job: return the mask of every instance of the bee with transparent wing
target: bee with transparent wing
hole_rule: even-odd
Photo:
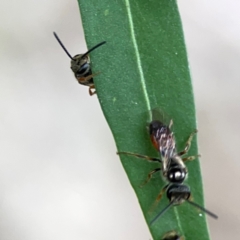
[[[182,157],[189,151],[193,137],[197,132],[197,130],[193,131],[188,138],[183,151],[177,153],[176,147],[176,143],[174,135],[171,129],[173,123],[172,119],[168,125],[164,124],[160,121],[153,118],[149,125],[149,131],[150,137],[154,147],[157,149],[160,155],[160,158],[151,157],[134,153],[121,151],[116,154],[123,154],[130,155],[148,160],[149,161],[158,162],[162,165],[160,167],[153,170],[148,174],[148,179],[143,183],[145,184],[149,181],[154,173],[161,171],[164,179],[168,183],[161,190],[157,197],[155,204],[159,202],[165,192],[170,202],[149,224],[152,224],[159,218],[172,206],[179,205],[186,201],[190,204],[196,207],[206,213],[210,216],[216,219],[218,218],[215,214],[207,210],[201,206],[191,200],[192,199],[191,194],[190,187],[183,184],[188,172],[184,162],[193,160],[201,155]]]
[[[122,154],[131,155],[136,157],[145,159],[149,161],[158,162],[161,164],[161,167],[155,169],[149,173],[147,179],[143,185],[147,183],[151,178],[154,173],[161,171],[164,178],[167,182],[174,183],[182,183],[185,179],[187,175],[187,169],[185,163],[186,161],[190,161],[196,158],[201,156],[200,155],[185,157],[181,157],[189,151],[193,137],[197,132],[197,130],[193,131],[190,135],[186,143],[184,150],[178,153],[176,149],[176,142],[174,134],[171,130],[172,124],[173,126],[173,122],[171,119],[169,124],[167,125],[163,123],[159,120],[153,119],[149,124],[148,128],[150,137],[153,145],[160,155],[160,158],[151,157],[143,155],[136,153],[121,151],[116,154]],[[154,114],[151,115],[154,116]]]

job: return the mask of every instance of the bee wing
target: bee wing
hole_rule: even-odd
[[[172,119],[167,115],[168,114],[161,109],[159,108],[154,108],[149,111],[149,116],[150,116],[148,120],[148,124],[149,123],[153,121],[157,120],[161,122],[165,125],[167,126],[171,125]]]
[[[162,168],[163,174],[165,174],[169,166],[170,166],[172,157],[176,155],[175,150],[176,152],[175,146],[176,142],[175,141],[174,135],[171,129],[170,129],[173,124],[173,121],[169,118],[167,114],[159,108],[153,108],[149,113],[149,118],[148,131],[149,131],[152,143],[155,148],[159,153],[161,157],[162,161]]]

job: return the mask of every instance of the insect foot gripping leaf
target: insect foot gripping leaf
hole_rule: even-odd
[[[153,0],[149,1],[109,0],[96,1],[92,0],[78,0],[87,44],[92,47],[97,39],[105,39],[108,43],[103,55],[96,51],[91,54],[92,71],[95,72],[95,62],[103,74],[99,75],[94,82],[102,109],[113,134],[119,152],[126,152],[143,154],[147,156],[154,156],[158,154],[149,140],[149,135],[145,130],[146,122],[149,117],[145,114],[158,106],[174,120],[174,140],[179,149],[182,149],[190,134],[196,127],[194,102],[186,52],[181,23],[175,0]],[[154,240],[160,239],[169,227],[184,235],[186,239],[203,240],[209,239],[205,217],[199,214],[196,209],[186,203],[170,209],[161,219],[151,226],[150,222],[167,204],[167,196],[164,194],[160,203],[152,214],[148,213],[150,207],[154,202],[159,192],[166,184],[157,176],[142,188],[139,187],[145,178],[142,173],[148,174],[154,167],[146,161],[141,161],[134,156],[120,154],[121,161],[131,184],[134,189]],[[199,161],[195,159],[187,164],[188,174],[188,183],[191,188],[191,193],[194,197],[194,201],[203,206],[203,193]],[[193,137],[188,155],[196,156],[198,151],[195,137]],[[184,168],[185,164],[183,158],[176,161],[186,175]],[[167,179],[168,165],[169,160],[165,159],[165,180]],[[173,178],[178,178],[173,172]],[[161,163],[159,168],[163,168]],[[185,178],[184,174],[180,177]]]
[[[106,41],[104,41],[96,45],[86,52],[87,53],[82,54],[78,54],[73,57],[72,57],[63,44],[56,33],[54,32],[53,34],[63,49],[69,57],[71,60],[71,68],[75,76],[80,85],[81,84],[89,87],[89,92],[90,96],[91,96],[97,92],[95,91],[91,91],[95,89],[93,78],[93,76],[97,75],[99,73],[93,74],[92,73],[90,63],[90,57],[87,55],[91,52],[102,45],[106,43]]]

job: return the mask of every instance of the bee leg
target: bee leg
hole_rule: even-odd
[[[192,142],[193,136],[198,132],[197,128],[195,131],[191,133],[186,143],[184,150],[178,153],[179,156],[186,154],[189,150],[191,145],[191,140]]]
[[[153,174],[161,170],[161,168],[157,168],[155,169],[149,173],[147,178],[142,185],[139,186],[142,187],[148,183],[152,177]]]
[[[134,153],[129,152],[125,152],[124,151],[120,152],[117,152],[118,155],[122,154],[134,156],[136,157],[145,159],[149,161],[153,161],[162,162],[160,159],[152,157],[147,156]]]
[[[91,96],[95,94],[96,94],[95,86],[93,85],[89,87],[89,95]],[[92,90],[93,89],[95,90]]]
[[[157,203],[160,201],[167,188],[169,185],[168,183],[167,185],[163,187],[161,191],[157,197],[156,202]]]
[[[169,130],[171,128],[173,124],[173,120],[171,118],[168,128],[169,126]]]
[[[77,77],[77,81],[81,84],[85,83],[92,79],[94,75],[92,74],[90,75],[89,75],[85,77]]]
[[[77,81],[81,84],[89,81],[95,76],[101,73],[99,72],[97,72],[97,73],[89,75],[85,77],[84,76],[80,77],[76,76]]]
[[[197,158],[201,157],[201,155],[197,155],[195,156],[191,156],[181,159],[184,161],[182,162],[191,161]]]
[[[167,186],[164,186],[158,195],[154,203],[150,209],[149,212],[152,212],[156,207],[159,202],[162,198],[163,194],[165,193],[167,188],[168,188],[169,184],[165,185]]]

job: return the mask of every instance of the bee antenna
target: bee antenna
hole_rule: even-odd
[[[186,200],[188,203],[198,208],[209,215],[210,216],[216,219],[218,219],[218,216],[206,209],[196,203],[192,201]]]
[[[71,60],[75,61],[75,59],[73,59],[73,58],[67,50],[59,38],[55,32],[53,32],[54,35],[57,40],[63,49],[64,50]]]
[[[104,44],[107,42],[105,41],[102,42],[96,45],[90,49],[85,53],[80,57],[83,58],[87,55],[92,51]]]
[[[171,201],[157,216],[153,219],[151,220],[150,225],[151,225],[159,218],[174,204],[174,201]]]

